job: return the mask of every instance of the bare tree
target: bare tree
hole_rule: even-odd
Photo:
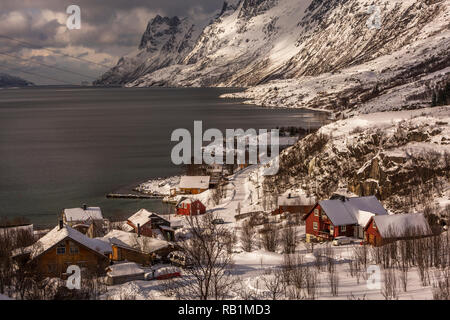
[[[263,287],[269,295],[270,299],[274,300],[278,300],[281,297],[284,290],[283,278],[283,274],[281,270],[274,270],[276,271],[268,270],[263,277],[263,283],[264,287]]]
[[[13,268],[12,257],[11,259],[12,254],[13,242],[11,238],[7,236],[2,236],[4,237],[0,237],[0,293],[3,294],[5,293],[7,288],[11,286],[13,274]]]
[[[450,300],[450,269],[447,268],[441,272],[437,272],[436,279],[437,279],[433,285],[433,296],[434,300]]]
[[[254,246],[255,238],[255,232],[254,227],[250,219],[246,219],[242,224],[241,231],[241,235],[240,237],[243,250],[247,252],[251,252]]]
[[[279,238],[278,234],[278,230],[277,228],[273,226],[274,225],[269,223],[265,225],[263,230],[262,231],[262,242],[265,249],[270,252],[274,252],[277,250],[278,246],[278,238]]]
[[[398,299],[397,281],[395,271],[395,269],[389,268],[390,269],[385,269],[384,274],[384,281],[382,290],[382,294],[386,300],[394,300]]]
[[[214,214],[206,214],[208,215],[188,217],[187,220],[191,235],[190,239],[177,243],[186,256],[186,260],[189,261],[190,267],[185,269],[185,276],[178,281],[177,292],[178,297],[184,299],[200,299],[200,300],[229,298],[231,291],[235,284],[236,279],[232,278],[230,273],[233,265],[232,259],[232,255],[227,248],[227,241],[232,236],[229,230],[224,226],[211,223],[216,218]]]
[[[330,291],[333,296],[337,296],[338,295],[339,283],[339,276],[337,271],[336,270],[336,265],[334,264],[332,264],[329,270],[328,277],[328,282],[330,286]]]
[[[283,230],[281,234],[281,241],[284,253],[286,254],[295,253],[297,241],[297,237],[295,229],[291,226],[289,226]]]
[[[359,265],[363,267],[365,269],[367,269],[367,265],[369,260],[369,253],[367,244],[364,243],[362,246],[355,247],[354,250],[354,259],[358,260]]]
[[[305,285],[307,296],[307,298],[311,300],[315,300],[317,298],[318,294],[319,283],[318,272],[308,266],[307,266],[305,270]]]

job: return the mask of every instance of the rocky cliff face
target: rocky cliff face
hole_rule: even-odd
[[[198,26],[188,19],[181,19],[177,17],[162,17],[158,15],[149,22],[145,32],[142,37],[140,44],[137,51],[125,57],[121,58],[116,66],[105,74],[93,84],[98,85],[116,85],[129,83],[144,75],[148,74],[174,64],[180,63],[186,55],[190,52],[203,28],[203,25]]]

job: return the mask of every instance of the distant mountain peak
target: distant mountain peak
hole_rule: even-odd
[[[21,87],[32,86],[35,84],[31,82],[23,79],[22,78],[3,73],[0,73],[0,87]]]
[[[151,51],[151,47],[154,47],[158,45],[155,39],[161,38],[165,35],[172,35],[178,32],[177,27],[181,24],[181,20],[177,16],[171,17],[163,17],[157,14],[148,24],[146,30],[141,38],[141,42],[138,49],[149,48]]]

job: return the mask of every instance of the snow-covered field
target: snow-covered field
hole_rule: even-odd
[[[359,244],[347,245],[333,248],[334,261],[338,278],[338,295],[332,295],[329,280],[329,274],[325,262],[319,270],[316,263],[317,255],[308,252],[304,244],[299,244],[295,254],[290,255],[294,257],[299,255],[303,257],[303,266],[309,265],[318,276],[318,286],[315,299],[330,300],[364,299],[369,300],[384,300],[384,270],[380,267],[380,288],[373,288],[371,274],[362,268],[358,275],[351,271],[350,263],[354,258],[354,253]],[[231,299],[243,299],[250,297],[261,299],[270,299],[270,291],[266,284],[266,280],[275,277],[269,271],[281,270],[285,256],[280,253],[273,253],[260,249],[249,253],[243,252],[235,254],[233,258],[234,262],[232,273],[236,280],[236,288]],[[164,281],[134,281],[125,284],[109,287],[103,299],[135,299],[139,300],[152,299],[174,299],[174,297],[164,295]],[[433,299],[433,285],[440,277],[438,269],[429,269],[430,281],[424,286],[421,280],[418,269],[411,267],[408,272],[407,291],[403,290],[399,277],[400,272],[396,270],[396,299],[403,300],[428,300]],[[316,245],[314,249],[316,253],[327,246],[325,245]],[[281,295],[278,299],[288,299],[288,297]],[[245,297],[241,294],[245,290]],[[368,266],[374,265],[369,262]],[[302,232],[298,230],[299,236]]]

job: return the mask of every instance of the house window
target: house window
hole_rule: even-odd
[[[322,216],[323,220],[327,220],[327,217],[324,213]]]
[[[64,255],[66,252],[65,244],[63,243],[61,244],[59,244],[56,249],[56,253],[59,255]]]
[[[71,255],[75,255],[79,254],[79,247],[75,245],[71,245],[70,248],[70,253]]]
[[[375,221],[373,221],[373,229],[377,229],[376,226]]]
[[[317,222],[313,222],[313,228],[314,230],[318,230],[318,223]]]
[[[319,209],[314,209],[314,216],[319,216]]]
[[[341,232],[346,232],[346,226],[341,226],[340,229]]]

